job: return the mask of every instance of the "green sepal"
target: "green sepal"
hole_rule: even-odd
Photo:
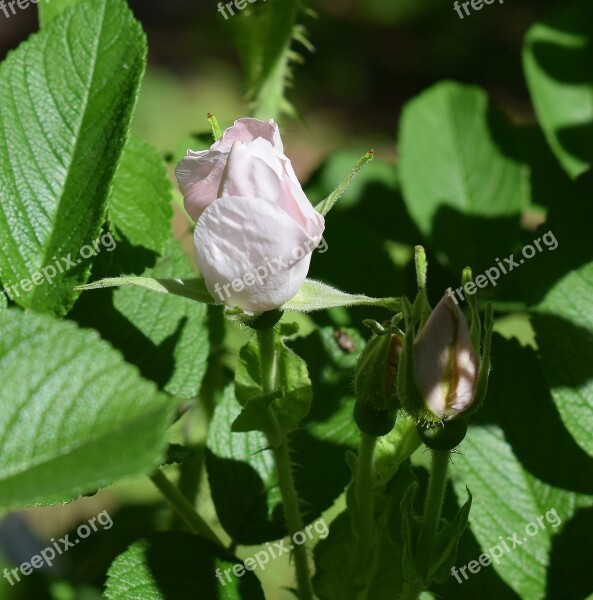
[[[435,419],[425,406],[425,402],[417,381],[415,366],[414,346],[417,326],[422,317],[424,299],[418,294],[413,306],[406,297],[402,299],[402,306],[405,320],[406,332],[399,361],[397,383],[397,391],[402,407],[417,421]]]
[[[397,390],[397,364],[393,364],[391,355],[401,344],[399,338],[389,329],[382,328],[378,323],[372,321],[375,332],[366,345],[358,361],[355,372],[354,387],[359,403],[371,408],[376,412],[386,412],[392,414],[395,418],[395,413],[398,407]]]
[[[477,355],[480,355],[481,327],[481,322],[478,309],[476,296],[472,294],[466,294],[467,300],[469,305],[470,319],[470,337],[474,349]],[[468,283],[473,281],[473,276],[471,268],[468,266],[462,271],[462,285],[464,286]]]
[[[444,583],[451,575],[451,570],[455,563],[459,542],[463,533],[466,529],[472,502],[472,496],[467,486],[468,499],[460,509],[455,518],[451,523],[443,519],[441,521],[442,525],[437,534],[435,541],[434,551],[435,555],[433,559],[432,572],[432,581],[439,583]]]
[[[491,357],[491,343],[493,327],[493,312],[492,305],[489,303],[486,308],[484,319],[484,338],[482,344],[482,353],[474,394],[474,399],[470,407],[464,412],[464,416],[468,416],[476,412],[481,406],[485,398],[487,392],[489,375],[491,366],[490,355]]]
[[[418,292],[415,303],[420,311],[420,316],[419,320],[420,328],[426,323],[431,313],[431,308],[427,294],[427,286],[428,264],[425,250],[422,246],[418,245],[415,248],[414,259],[416,274],[418,288]]]

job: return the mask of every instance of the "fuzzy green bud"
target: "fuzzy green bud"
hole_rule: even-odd
[[[399,405],[396,388],[397,380],[397,372],[402,343],[400,337],[389,328],[384,328],[376,322],[367,323],[375,332],[363,351],[357,365],[354,382],[357,399],[354,411],[354,418],[359,428],[367,434],[377,436],[384,435],[391,430],[395,422],[395,416]]]

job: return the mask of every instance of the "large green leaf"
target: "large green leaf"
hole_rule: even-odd
[[[65,272],[58,272],[52,282],[36,277],[38,285],[24,284],[14,298],[21,307],[65,314],[77,295],[72,288],[86,280],[90,267],[80,254],[81,247],[92,243],[98,236],[104,219],[108,193],[125,141],[145,64],[146,43],[141,28],[123,0],[98,0],[94,2],[82,2],[56,19],[46,28],[21,45],[0,67],[0,162],[5,166],[0,173],[0,243],[4,251],[0,254],[0,278],[4,284],[13,285],[39,274],[42,268],[59,263]],[[74,264],[65,264],[68,257]]]
[[[209,541],[193,535],[179,532],[162,532],[134,543],[128,550],[116,558],[109,570],[106,584],[105,597],[111,600],[129,599],[136,600],[206,599],[211,600],[264,600],[263,590],[255,574],[242,567],[241,562],[229,555]],[[240,573],[239,578],[231,571],[233,567]]]
[[[123,234],[128,241],[135,246],[141,246],[158,254],[162,254],[171,236],[171,222],[173,215],[171,193],[171,185],[163,158],[155,148],[138,138],[131,137],[124,149],[118,170],[115,176],[109,202],[109,219],[115,227],[115,231]]]
[[[13,310],[0,323],[0,440],[2,459],[0,470],[0,506],[5,507],[52,503],[70,500],[81,494],[109,484],[120,478],[147,472],[162,461],[166,444],[167,430],[172,419],[173,405],[168,397],[157,392],[155,386],[139,377],[137,370],[124,362],[119,354],[93,332],[80,330],[72,323],[57,321],[48,316]]]
[[[567,173],[572,177],[576,177],[590,168],[593,161],[593,73],[591,67],[593,60],[593,5],[588,1],[580,1],[563,6],[542,22],[534,25],[526,35],[523,56],[524,69],[536,112],[550,146]]]
[[[465,501],[467,484],[474,498],[470,520],[471,528],[484,553],[497,546],[498,561],[480,570],[494,569],[522,598],[581,598],[593,590],[593,581],[590,575],[569,586],[566,581],[558,588],[551,585],[563,562],[579,564],[581,554],[591,552],[591,542],[586,542],[583,548],[572,547],[559,562],[552,552],[553,547],[565,537],[569,522],[579,510],[593,505],[593,461],[577,446],[564,429],[544,384],[534,352],[529,348],[520,348],[516,341],[507,341],[495,336],[492,354],[493,370],[485,405],[453,460],[452,471],[455,490],[460,501]],[[480,556],[459,554],[456,564],[457,570]],[[453,588],[461,589],[468,584],[460,574],[462,583],[452,583]],[[477,577],[466,570],[468,578]],[[511,542],[514,533],[517,541]]]
[[[416,225],[456,267],[466,266],[468,256],[472,256],[473,266],[477,268],[497,255],[509,249],[518,236],[519,215],[528,202],[528,171],[512,154],[516,145],[510,127],[489,105],[486,93],[479,88],[451,82],[443,82],[432,87],[408,103],[403,112],[400,128],[400,154],[401,180],[407,208]],[[490,240],[485,254],[484,237]]]

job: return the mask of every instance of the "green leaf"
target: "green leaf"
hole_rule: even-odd
[[[233,386],[225,388],[222,400],[217,406],[208,431],[206,464],[211,492],[219,520],[225,530],[236,542],[247,545],[254,545],[282,537],[285,532],[282,509],[282,499],[276,484],[276,473],[272,455],[267,449],[267,440],[261,432],[236,433],[231,431],[230,425],[239,415],[241,408],[235,398]]]
[[[157,295],[140,287],[128,287],[115,290],[113,301],[114,308],[151,342],[151,345],[139,339],[133,344],[132,339],[122,340],[122,347],[128,360],[138,365],[145,376],[154,379],[156,374],[163,372],[161,380],[164,390],[173,395],[189,397],[197,397],[204,376],[209,352],[208,331],[206,324],[207,308],[203,303],[189,302],[181,297]],[[144,274],[162,281],[166,277],[191,275],[193,269],[180,244],[171,238],[164,248],[164,257],[159,259],[153,269],[147,270]]]
[[[71,500],[79,495],[107,485],[120,478],[148,472],[162,462],[166,445],[167,431],[173,417],[173,404],[166,396],[158,393],[154,385],[140,378],[136,369],[124,363],[120,355],[92,331],[80,330],[72,323],[57,321],[47,316],[13,310],[0,324],[0,436],[3,457],[0,469],[0,506],[5,507],[45,504]]]
[[[161,294],[166,294],[175,295],[191,299],[197,302],[209,304],[215,304],[214,300],[210,295],[202,278],[163,278],[159,279],[155,278],[138,276],[120,276],[122,277],[105,278],[95,282],[86,285],[78,286],[76,289],[83,291],[94,290],[106,288],[132,286],[143,288]]]
[[[523,62],[525,74],[538,119],[543,128],[549,145],[567,173],[574,178],[590,169],[593,159],[593,77],[590,64],[593,60],[593,7],[590,2],[581,1],[564,5],[545,20],[532,26],[526,35],[523,53]]]
[[[174,598],[206,598],[214,600],[264,600],[262,588],[255,574],[243,569],[242,577],[236,577],[230,569],[242,564],[238,559],[228,555],[208,540],[187,533],[177,532],[162,532],[150,536],[133,544],[124,553],[117,557],[109,569],[106,584],[105,597],[110,600],[119,600],[123,598],[150,600],[168,600]]]
[[[486,93],[479,88],[451,82],[443,82],[432,87],[408,103],[403,112],[400,127],[400,158],[401,180],[405,202],[411,217],[422,232],[458,268],[466,267],[468,255],[472,257],[473,266],[478,267],[475,262],[477,258],[489,265],[496,253],[509,249],[518,237],[519,215],[528,202],[529,196],[527,169],[513,157],[516,142],[508,125],[490,109]],[[496,241],[484,248],[485,236]]]
[[[497,546],[498,561],[481,570],[492,569],[522,598],[583,597],[562,592],[565,582],[558,588],[551,588],[551,582],[557,567],[552,557],[553,548],[581,507],[593,506],[591,476],[593,461],[578,448],[564,430],[542,380],[533,350],[519,347],[517,341],[506,341],[495,335],[493,347],[493,369],[487,398],[454,459],[451,467],[455,491],[460,502],[466,498],[466,486],[470,488],[474,499],[470,527],[484,553]],[[583,550],[575,545],[564,559],[568,562],[578,562]],[[459,570],[471,560],[477,560],[479,555],[459,555],[455,564]],[[510,538],[516,533],[520,544],[514,548]]]
[[[143,376],[155,382],[162,389],[173,395],[185,397],[197,397],[204,376],[209,349],[206,306],[174,295],[155,294],[149,289],[136,286],[129,286],[114,290],[106,289],[82,296],[69,316],[81,325],[97,329],[103,337],[121,351],[127,361],[138,366]],[[145,281],[154,282],[171,275],[191,275],[194,269],[179,243],[171,237],[164,249],[164,256],[158,259],[154,267],[144,271]],[[120,251],[125,252],[121,244],[113,256],[113,261],[121,260]]]
[[[142,29],[122,0],[98,0],[77,5],[20,46],[0,67],[0,163],[11,166],[0,171],[0,242],[4,251],[0,254],[0,280],[10,286],[24,282],[14,300],[22,307],[63,314],[71,307],[77,294],[72,289],[87,279],[90,267],[80,254],[82,248],[96,240],[103,224],[109,190],[125,141],[145,64],[146,45]],[[65,268],[50,282],[41,276],[41,270],[58,262]],[[65,258],[72,258],[74,265],[65,265]],[[25,283],[35,276],[38,284]]]
[[[70,7],[80,2],[82,0],[38,0],[39,19],[41,27],[45,27],[56,17]]]
[[[571,271],[558,280],[535,309],[532,319],[544,367],[544,373],[562,420],[577,442],[589,455],[593,456],[593,379],[591,375],[593,360],[593,312],[590,301],[593,294],[593,260]]]
[[[399,298],[372,298],[361,294],[355,295],[346,293],[321,282],[308,279],[307,278],[295,296],[280,308],[285,311],[308,312],[327,309],[334,307],[357,306],[378,306],[386,308],[395,312],[399,310],[400,304]]]
[[[587,173],[573,187],[570,203],[562,203],[550,211],[546,226],[538,231],[551,243],[548,250],[541,256],[533,257],[534,265],[525,265],[526,270],[523,274],[525,293],[533,303],[531,318],[543,367],[543,376],[549,387],[555,404],[564,424],[576,441],[589,455],[593,457],[593,381],[591,376],[593,360],[593,312],[590,301],[593,290],[593,250],[590,233],[590,224],[593,213],[591,194],[593,187],[593,173]]]
[[[133,246],[141,246],[158,254],[162,254],[171,236],[171,222],[173,215],[171,192],[172,188],[163,158],[154,147],[139,139],[132,137],[125,146],[118,169],[113,182],[113,187],[110,195],[108,218],[115,227],[115,231],[121,233]]]
[[[340,291],[326,284],[308,279],[303,284],[295,296],[281,307],[280,310],[298,312],[311,312],[339,306],[379,306],[396,312],[401,304],[399,298],[372,298],[361,294],[355,295]],[[95,282],[75,288],[83,291],[114,287],[131,286],[141,287],[162,294],[172,294],[185,297],[195,301],[210,304],[217,304],[208,291],[203,278],[193,278],[189,279],[177,278],[162,279],[134,276],[123,276],[119,277],[105,278]]]
[[[283,113],[294,113],[293,108],[284,96],[286,87],[291,79],[291,63],[299,58],[291,48],[295,39],[311,50],[302,26],[295,25],[303,0],[266,0],[265,3],[250,4],[243,10],[228,19],[226,23],[235,39],[246,71],[248,86],[248,99],[254,104],[253,116],[263,120],[277,117]]]
[[[306,363],[296,354],[279,341],[277,345],[278,361],[278,377],[280,396],[275,399],[271,398],[263,404],[258,403],[258,408],[264,413],[262,417],[267,427],[261,431],[268,431],[267,407],[271,406],[279,422],[282,431],[288,432],[297,428],[301,420],[308,414],[312,399],[312,391]],[[263,398],[264,394],[261,378],[260,356],[259,347],[256,340],[252,340],[241,349],[240,358],[235,375],[236,391],[237,398],[243,407],[249,408],[250,403]]]

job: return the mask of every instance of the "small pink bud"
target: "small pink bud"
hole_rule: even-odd
[[[444,420],[450,419],[469,408],[473,402],[479,362],[471,341],[467,322],[462,312],[446,293],[428,319],[414,344],[415,370],[418,384],[427,408],[438,418]]]

